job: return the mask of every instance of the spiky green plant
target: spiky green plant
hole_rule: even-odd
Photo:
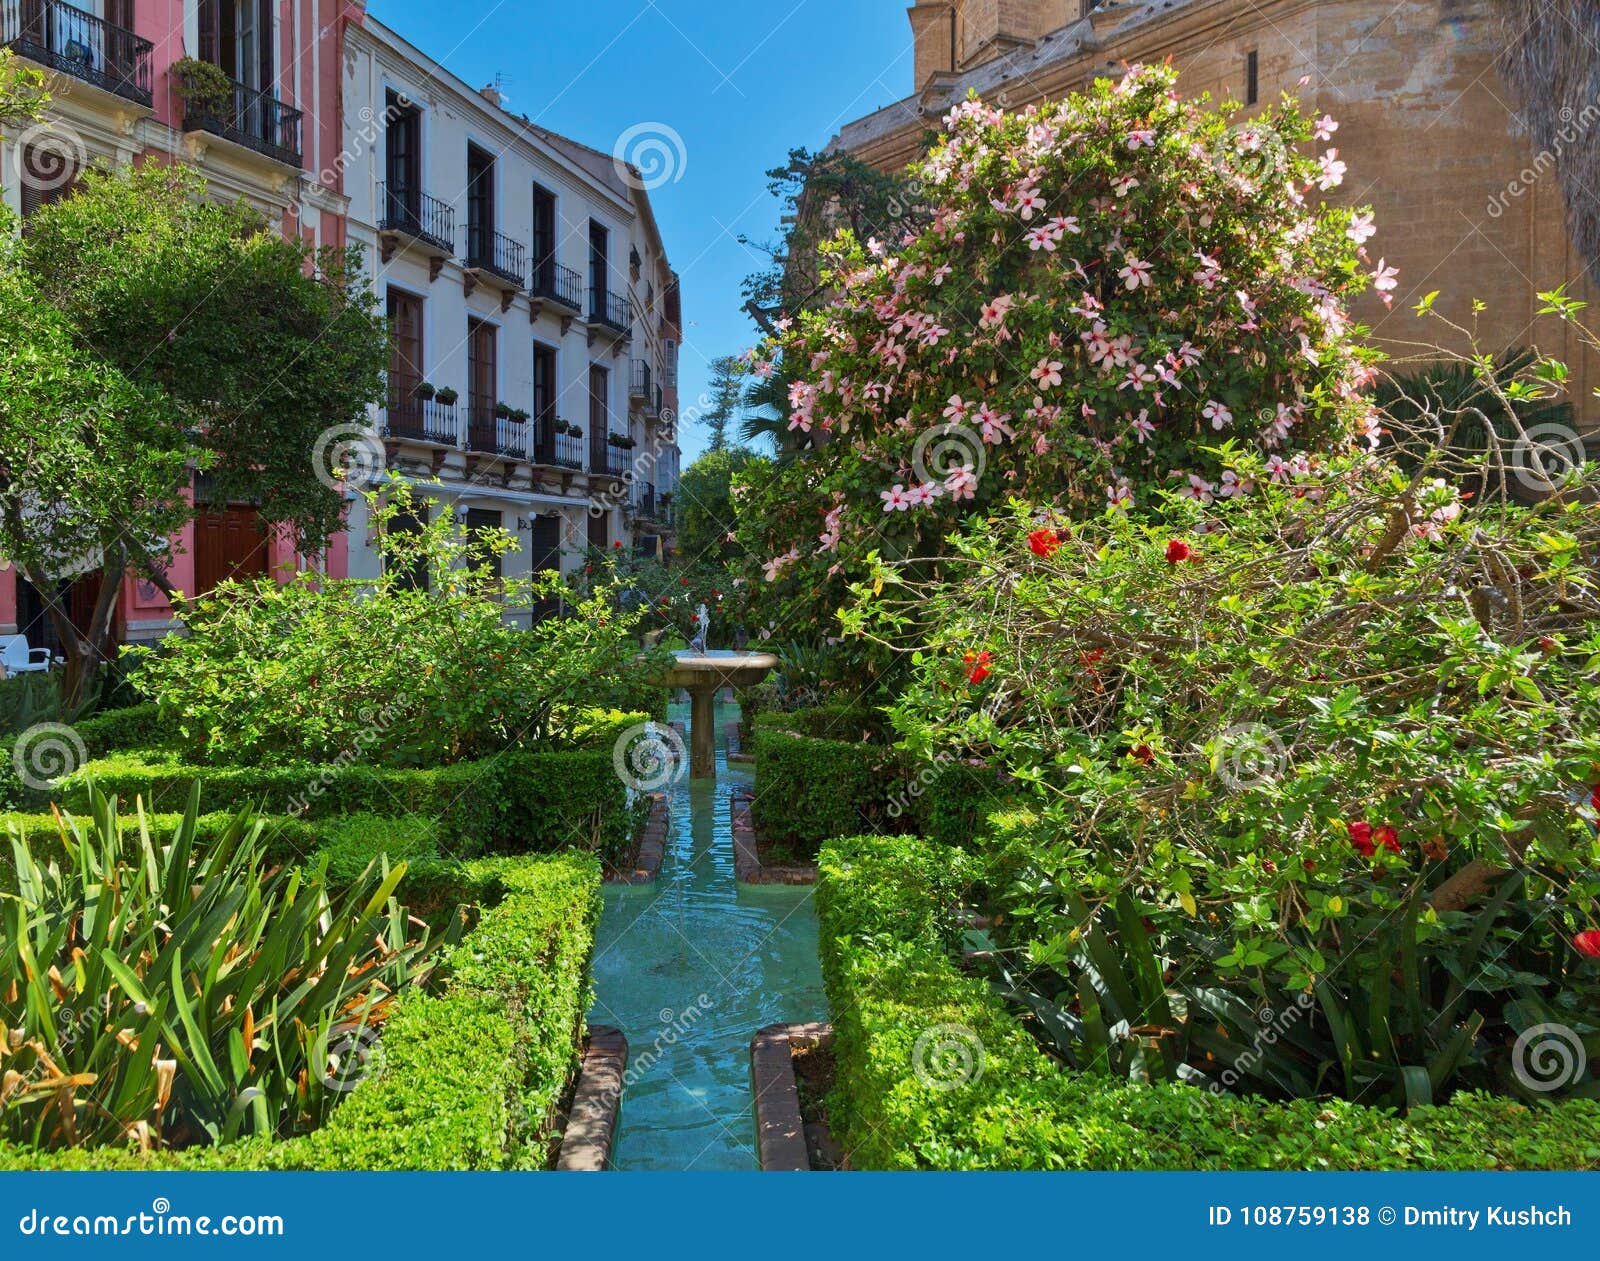
[[[244,1134],[292,1135],[317,1125],[354,1080],[350,1053],[369,1050],[396,991],[417,980],[430,952],[425,938],[408,939],[408,917],[393,896],[406,867],[370,867],[344,891],[329,889],[322,870],[275,870],[269,861],[262,822],[243,810],[214,844],[197,845],[198,785],[181,823],[165,846],[154,844],[141,806],[132,824],[118,818],[117,802],[91,790],[90,817],[61,819],[65,861],[41,863],[13,831],[15,889],[0,896],[0,1136],[45,1148],[126,1143],[151,1148],[225,1143]]]

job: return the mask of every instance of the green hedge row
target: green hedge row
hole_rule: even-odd
[[[1412,1110],[1405,1115],[1328,1098],[1271,1103],[1171,1083],[1137,1084],[1068,1071],[1047,1056],[982,980],[964,975],[953,962],[954,907],[974,869],[963,853],[916,838],[859,837],[832,841],[823,849],[817,898],[825,985],[834,1019],[835,1090],[829,1101],[831,1122],[856,1167],[892,1169],[1054,1169],[1099,1170],[1266,1169],[1600,1169],[1600,1100],[1571,1100],[1544,1109],[1485,1095],[1463,1094],[1447,1105]]]
[[[553,1111],[577,1065],[583,1017],[589,1003],[589,966],[600,903],[600,867],[591,856],[570,854],[553,857],[479,860],[463,867],[464,890],[498,902],[484,910],[479,923],[441,962],[439,992],[411,991],[402,994],[382,1032],[380,1064],[314,1134],[282,1142],[254,1138],[223,1147],[143,1155],[117,1148],[46,1153],[0,1145],[0,1169],[233,1170],[480,1170],[546,1167]]]
[[[341,815],[419,816],[436,822],[442,846],[452,854],[473,855],[494,850],[527,852],[579,847],[610,853],[624,851],[634,835],[637,815],[606,749],[551,752],[510,752],[482,761],[433,769],[397,770],[352,763],[323,765],[290,764],[256,767],[203,767],[183,763],[172,754],[160,751],[128,752],[90,762],[56,784],[54,795],[67,809],[85,810],[89,783],[131,805],[138,798],[154,811],[182,809],[195,782],[202,782],[207,803],[227,810],[251,805],[267,813],[319,820]]]

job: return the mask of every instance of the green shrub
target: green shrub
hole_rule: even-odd
[[[252,1139],[218,1148],[148,1155],[111,1149],[49,1153],[0,1144],[0,1169],[464,1170],[544,1167],[557,1102],[578,1063],[578,1032],[590,1000],[588,969],[600,904],[600,866],[586,854],[543,858],[484,859],[465,865],[466,891],[499,902],[485,909],[479,924],[442,961],[437,993],[411,988],[398,998],[383,1031],[373,1074],[350,1093],[320,1130],[282,1143]]]
[[[803,854],[813,854],[824,839],[874,830],[899,830],[892,808],[905,799],[911,774],[902,756],[886,746],[841,739],[821,739],[784,729],[771,721],[779,715],[764,715],[754,734],[756,777],[752,821],[763,838],[789,846]]]
[[[318,876],[271,868],[260,826],[244,811],[205,844],[198,837],[199,789],[167,844],[158,846],[146,830],[121,827],[114,801],[91,793],[89,819],[65,821],[72,839],[60,861],[41,864],[22,840],[11,839],[17,889],[0,919],[0,1019],[10,1038],[0,1053],[6,1077],[0,1135],[41,1149],[128,1144],[174,1148],[227,1143],[246,1133],[284,1138],[320,1124],[342,1090],[339,1042],[373,1035],[397,994],[422,976],[428,939],[413,939],[407,913],[391,896],[404,871],[369,868],[337,893]]]
[[[1600,1169],[1600,1101],[1577,1099],[1535,1108],[1507,1099],[1462,1093],[1451,1104],[1413,1109],[1405,1116],[1340,1100],[1307,1098],[1280,1105],[1164,1081],[1141,1084],[1067,1070],[1048,1057],[983,981],[960,972],[949,951],[958,926],[951,910],[977,869],[962,853],[910,838],[863,837],[831,841],[823,850],[817,900],[823,970],[834,1026],[835,1089],[829,1100],[830,1120],[856,1167],[890,1169]]]
[[[606,850],[627,845],[636,820],[608,750],[512,752],[478,762],[431,769],[395,770],[354,763],[319,766],[300,764],[213,768],[184,764],[172,753],[157,751],[126,753],[92,762],[58,782],[55,794],[70,808],[82,808],[90,784],[129,803],[141,797],[150,810],[170,809],[185,800],[195,782],[204,782],[208,801],[226,807],[252,805],[270,812],[318,820],[349,814],[420,817],[434,822],[440,851],[462,858],[490,851],[531,852],[574,846]]]

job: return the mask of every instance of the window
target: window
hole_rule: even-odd
[[[534,265],[534,287],[548,292],[553,286],[553,271],[556,253],[556,200],[554,194],[535,184],[533,192],[532,245]]]
[[[72,152],[65,143],[49,140],[46,132],[45,143],[24,145],[21,154],[21,215],[24,222],[42,208],[60,201],[75,191],[78,180],[78,168]]]
[[[469,445],[485,449],[492,447],[496,429],[494,411],[498,401],[497,364],[497,328],[485,321],[469,318],[468,334]]]
[[[675,388],[677,384],[678,354],[678,345],[676,340],[667,339],[663,341],[662,362],[662,370],[663,384],[668,388]]]
[[[488,531],[501,529],[503,524],[502,514],[494,509],[468,509],[465,515],[465,522],[468,538],[476,542]],[[503,578],[503,555],[485,546],[474,545],[472,552],[472,564],[477,565],[487,565],[495,579]]]
[[[1257,50],[1250,50],[1246,55],[1245,78],[1245,105],[1255,105],[1259,98],[1259,59]]]
[[[388,419],[391,430],[402,432],[407,430],[420,431],[422,403],[416,394],[416,387],[423,381],[423,299],[392,286],[386,293],[386,308],[392,331],[391,353],[388,378]]]
[[[420,150],[421,112],[401,94],[389,89],[386,95],[385,166],[385,220],[415,232],[420,223],[420,197],[421,191]]]
[[[495,224],[494,161],[492,156],[475,145],[469,145],[467,156],[467,260],[469,265],[476,266],[492,261]]]
[[[589,377],[590,389],[590,405],[588,429],[591,470],[603,472],[608,468],[609,446],[607,440],[609,429],[609,370],[597,365],[591,365]]]
[[[397,583],[403,590],[429,591],[430,577],[426,561],[421,557],[408,561],[396,560],[392,557],[386,560],[386,565],[392,565]],[[412,505],[412,509],[393,518],[388,526],[391,536],[418,536],[426,526],[429,518],[429,508],[426,503]]]
[[[535,342],[533,350],[532,377],[532,395],[534,422],[534,449],[536,462],[547,465],[556,463],[555,453],[556,435],[553,423],[556,418],[557,401],[557,377],[556,352],[554,348]]]
[[[532,574],[537,578],[540,574],[553,571],[559,574],[561,566],[561,532],[562,522],[559,516],[534,516],[531,521],[531,535],[529,550]],[[560,613],[560,601],[553,596],[536,600],[532,611],[534,620],[539,621]]]
[[[609,230],[591,219],[589,229],[589,282],[594,298],[594,310],[601,311],[605,310],[604,299],[609,290],[608,271]]]
[[[264,89],[273,87],[272,37],[274,13],[274,0],[199,0],[199,58],[217,66],[231,78],[251,88]]]

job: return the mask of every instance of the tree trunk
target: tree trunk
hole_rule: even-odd
[[[105,562],[100,571],[100,587],[86,630],[81,632],[72,619],[69,607],[53,597],[47,597],[44,602],[53,627],[63,647],[66,661],[62,686],[62,709],[69,722],[95,698],[102,667],[112,658],[114,617],[127,567],[126,551],[119,546],[105,550]],[[57,581],[35,568],[29,568],[25,575],[41,594],[54,590]]]

